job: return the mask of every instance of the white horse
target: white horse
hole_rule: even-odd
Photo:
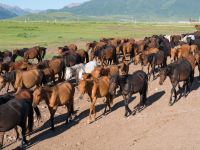
[[[195,40],[195,36],[193,35],[188,35],[184,36],[181,40],[183,42],[187,43],[187,39],[190,38],[193,40]]]
[[[70,67],[66,67],[65,76],[65,80],[69,80],[73,78],[74,76],[76,79],[76,83],[80,80],[82,79],[82,75],[85,73],[91,73],[97,65],[97,63],[94,59],[93,61],[91,61],[86,64],[80,64]]]
[[[171,35],[167,35],[163,36],[167,39],[168,39],[169,42],[171,42]]]

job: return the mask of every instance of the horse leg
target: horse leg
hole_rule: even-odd
[[[174,84],[171,91],[171,95],[169,105],[172,106],[176,100],[177,99],[176,86]],[[173,101],[172,102],[173,96],[173,92],[175,96],[175,100]]]
[[[199,61],[198,65],[199,77],[200,79],[200,63]]]
[[[51,129],[52,130],[54,131],[55,127],[54,126],[54,117],[56,110],[57,109],[54,109],[50,107],[49,106],[50,115]]]
[[[146,85],[148,84],[147,82],[143,90],[142,91],[141,93],[140,91],[140,102],[139,106],[140,104],[139,108],[140,110],[139,111],[141,111],[141,109],[143,109],[145,108],[145,104],[147,97],[146,99],[147,95],[147,90],[148,86]],[[141,108],[141,107],[142,107],[143,108]]]
[[[153,65],[152,70],[153,76],[153,80],[155,80],[156,79],[155,74],[155,65]]]
[[[93,101],[93,120],[91,121],[95,121],[96,117],[96,110],[95,106],[97,98],[95,97]]]
[[[16,133],[16,142],[19,138],[19,134],[17,126],[14,128],[14,129]]]
[[[89,118],[87,122],[87,123],[91,123],[92,119],[92,113],[95,113],[95,108],[96,98],[91,98],[91,103],[90,107]]]
[[[150,81],[151,74],[149,70],[150,70],[150,63],[147,68],[148,72],[148,80]]]
[[[107,108],[108,104],[108,98],[106,96],[106,99],[104,111],[103,115],[107,114],[106,113]]]
[[[129,102],[129,100],[131,97],[130,93],[129,95],[128,93],[128,97],[127,99],[125,95],[124,97],[125,111],[125,117],[128,117],[128,113],[131,114],[132,114],[132,112],[128,106]]]
[[[109,111],[111,111],[110,100],[110,96],[108,96],[110,95],[106,96],[106,102],[105,107],[104,114],[105,116],[106,112],[107,107],[109,107]]]
[[[66,119],[66,125],[69,121],[69,117],[71,121],[72,117],[71,119],[72,115],[72,110],[73,112],[72,108],[71,103],[67,103],[67,105],[66,106],[68,111]]]
[[[6,132],[0,132],[0,148],[1,150],[3,146],[4,134]]]
[[[28,141],[26,139],[26,129],[27,131],[26,126],[27,118],[25,118],[22,122],[20,126],[21,126],[22,130],[22,140],[21,147],[24,147],[22,146],[28,144]]]
[[[8,82],[8,86],[6,92],[7,90],[7,94],[8,93],[10,85],[10,82]]]
[[[15,95],[16,95],[21,91],[22,87],[18,87],[16,92]]]

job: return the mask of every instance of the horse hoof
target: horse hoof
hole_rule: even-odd
[[[124,116],[126,119],[128,116],[127,112]]]
[[[136,115],[136,111],[133,111],[132,114],[133,116]]]
[[[170,101],[169,106],[173,106],[173,102],[172,104]]]
[[[87,124],[91,124],[92,121],[89,119],[88,121],[87,119]]]

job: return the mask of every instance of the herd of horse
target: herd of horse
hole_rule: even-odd
[[[95,105],[98,98],[106,97],[104,115],[112,111],[112,103],[117,94],[123,96],[125,109],[125,116],[133,115],[145,108],[147,97],[148,86],[152,74],[154,79],[160,78],[159,84],[162,85],[168,76],[172,84],[171,94],[169,102],[169,105],[173,105],[177,100],[177,95],[180,94],[180,97],[188,95],[194,80],[194,72],[197,65],[200,71],[200,31],[179,35],[154,35],[150,37],[145,37],[143,40],[111,38],[103,38],[99,41],[94,41],[86,44],[86,50],[79,49],[73,44],[58,48],[57,55],[50,60],[44,60],[46,49],[45,47],[36,46],[32,48],[26,48],[10,51],[0,52],[0,91],[7,86],[7,93],[12,85],[14,92],[5,94],[0,96],[0,134],[1,138],[0,145],[0,149],[3,145],[3,137],[5,132],[15,128],[17,135],[17,140],[19,136],[17,126],[22,127],[22,142],[21,147],[29,143],[26,139],[26,135],[32,133],[34,121],[34,111],[38,119],[42,118],[38,106],[43,99],[46,103],[50,113],[50,117],[51,129],[54,130],[54,115],[58,107],[63,105],[67,107],[66,124],[75,116],[74,103],[75,90],[78,89],[79,96],[80,101],[84,96],[86,92],[89,97],[91,102],[89,113],[88,123],[94,122],[96,118],[96,114]],[[140,93],[140,102],[134,110],[131,110],[128,105],[133,94]],[[136,65],[141,64],[142,69],[134,72],[129,72],[129,66],[133,64]],[[39,61],[36,63],[30,63],[29,59],[36,59]],[[143,66],[147,66],[148,72],[143,71]],[[18,56],[23,59],[16,61]],[[182,88],[179,82],[183,82]],[[175,90],[178,85],[179,91]]]

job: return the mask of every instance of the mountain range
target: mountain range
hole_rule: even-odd
[[[73,20],[79,17],[80,19],[84,18],[89,19],[95,18],[96,19],[108,19],[112,18],[119,19],[119,18],[124,19],[131,18],[135,20],[147,21],[170,20],[189,20],[190,18],[198,20],[200,15],[200,10],[199,8],[200,4],[200,0],[91,0],[81,4],[79,3],[74,3],[66,6],[60,9],[50,10],[43,11],[38,13],[30,14],[30,11],[24,10],[17,7],[12,7],[5,5],[4,6],[0,4],[0,19],[10,18],[12,17],[16,17],[14,19],[20,20],[28,17],[31,20],[68,20],[72,19]],[[19,18],[15,16],[20,16]]]

